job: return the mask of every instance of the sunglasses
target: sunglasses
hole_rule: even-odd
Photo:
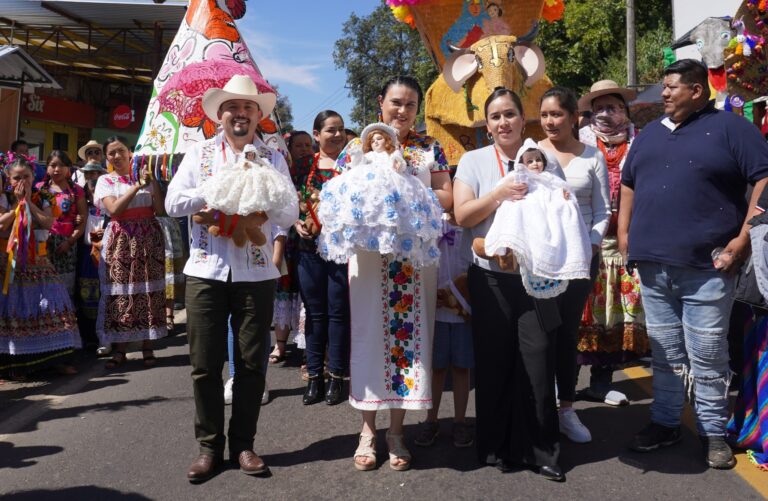
[[[85,155],[91,155],[100,154],[103,152],[99,149],[89,149],[85,151]]]

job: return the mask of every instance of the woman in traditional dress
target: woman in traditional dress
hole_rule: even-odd
[[[34,167],[26,159],[19,157],[8,166],[9,190],[0,192],[0,278],[2,285],[0,296],[0,374],[7,374],[13,379],[23,379],[27,373],[52,365],[64,374],[74,374],[78,371],[67,360],[81,344],[74,308],[63,282],[47,258],[46,245],[48,231],[54,223],[51,206],[52,198],[46,198],[38,191],[33,191]],[[14,241],[11,264],[7,253],[9,237]],[[27,239],[27,229],[31,238]]]
[[[507,471],[516,466],[532,467],[547,479],[562,481],[566,478],[558,465],[559,451],[558,419],[554,393],[555,341],[559,320],[556,299],[535,299],[526,293],[519,271],[498,258],[489,261],[473,251],[468,277],[472,309],[472,326],[475,358],[476,438],[479,461]],[[496,211],[504,200],[520,200],[525,194],[528,186],[511,182],[498,184],[514,163],[514,157],[521,146],[525,121],[521,100],[513,91],[502,88],[491,93],[484,106],[488,132],[495,144],[465,153],[460,160],[454,180],[455,217],[458,223],[465,228],[465,238],[485,238],[492,224]]]
[[[152,340],[164,337],[167,333],[164,319],[165,293],[165,266],[164,235],[155,215],[163,212],[163,204],[158,183],[153,179],[147,167],[143,165],[136,180],[133,175],[131,153],[124,138],[112,135],[104,144],[104,152],[114,171],[99,178],[95,192],[96,204],[111,217],[104,234],[100,266],[101,293],[96,331],[103,345],[115,344],[113,356],[105,365],[108,370],[123,364],[126,359],[125,350],[128,342],[143,341],[142,352],[145,367],[155,366],[156,362],[152,347]]]
[[[363,425],[358,448],[353,457],[357,470],[370,470],[376,467],[375,417],[378,410],[390,409],[390,426],[386,436],[391,468],[404,471],[411,466],[411,455],[404,443],[403,422],[407,409],[431,409],[431,355],[436,303],[437,279],[437,266],[415,267],[411,262],[375,252],[360,251],[349,258],[350,302],[352,341],[350,363],[351,380],[350,401],[352,406],[362,411]],[[407,166],[426,186],[431,187],[445,210],[451,209],[453,198],[448,166],[441,145],[431,137],[412,131],[424,95],[417,81],[411,77],[399,76],[386,82],[378,98],[381,111],[381,121],[395,127]],[[360,139],[354,139],[340,155],[336,166],[342,171],[352,162],[348,151],[360,146]]]
[[[342,386],[349,367],[349,292],[347,280],[347,266],[324,260],[317,254],[317,237],[320,227],[317,217],[317,202],[324,183],[338,174],[334,163],[345,144],[344,124],[340,115],[332,110],[326,110],[316,116],[313,127],[314,137],[319,146],[319,151],[305,164],[299,166],[294,181],[300,197],[300,220],[293,226],[299,237],[297,243],[299,287],[307,315],[305,330],[308,380],[303,399],[305,406],[324,401],[331,406],[343,401]],[[329,380],[326,390],[324,378],[324,365],[327,350]]]
[[[88,213],[84,238],[79,241],[78,249],[77,289],[76,300],[78,315],[78,323],[83,340],[84,348],[96,350],[100,346],[96,332],[96,324],[100,292],[100,286],[97,260],[104,231],[104,218],[99,208],[95,206],[93,197],[96,184],[99,177],[107,172],[99,163],[89,161],[80,171],[85,182],[84,189]]]
[[[176,300],[184,297],[185,280],[183,270],[186,260],[180,224],[176,218],[168,217],[164,211],[156,216],[164,235],[165,267],[165,309],[167,334],[172,335],[174,328],[174,304]]]
[[[578,365],[591,365],[590,385],[581,394],[588,399],[615,405],[621,405],[629,403],[625,395],[611,388],[614,365],[631,361],[646,354],[650,349],[644,321],[639,278],[628,273],[618,250],[616,234],[619,204],[621,170],[635,135],[635,129],[630,119],[627,103],[637,97],[634,90],[619,87],[614,81],[604,80],[595,83],[589,92],[579,100],[580,111],[591,111],[591,123],[579,130],[580,141],[601,151],[606,160],[611,212],[607,232],[601,246],[599,271],[584,311],[578,337]]]
[[[543,94],[540,104],[540,123],[547,137],[538,145],[547,156],[547,162],[562,167],[567,184],[576,197],[592,245],[592,260],[590,268],[590,279],[571,280],[565,292],[558,297],[558,301],[562,323],[557,332],[557,355],[556,374],[558,394],[560,402],[559,421],[560,431],[573,441],[579,443],[590,442],[592,438],[589,429],[581,423],[573,407],[578,372],[576,347],[582,314],[598,270],[600,245],[608,227],[610,211],[607,172],[603,155],[596,147],[584,145],[573,135],[579,117],[576,97],[571,90],[563,87],[554,87]]]
[[[274,241],[274,253],[273,260],[278,269],[284,269],[285,273],[277,280],[273,318],[273,324],[275,331],[275,346],[269,357],[269,363],[274,364],[285,361],[286,347],[291,331],[299,331],[296,338],[297,346],[303,350],[306,346],[303,331],[300,327],[302,305],[299,290],[298,279],[297,246],[299,237],[295,229],[290,228],[288,235],[279,235]],[[290,155],[290,169],[292,178],[296,184],[296,172],[300,165],[307,166],[313,156],[311,135],[305,131],[293,131],[288,138],[287,145]]]
[[[83,188],[73,182],[71,178],[72,163],[66,153],[60,150],[53,150],[48,156],[46,164],[47,168],[45,177],[37,186],[43,196],[56,203],[54,209],[55,220],[50,230],[47,245],[47,254],[55,270],[61,277],[72,299],[74,298],[75,284],[75,273],[77,265],[77,243],[84,233],[87,217],[87,205]]]

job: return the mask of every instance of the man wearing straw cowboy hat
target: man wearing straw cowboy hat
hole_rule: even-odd
[[[78,149],[78,156],[85,164],[94,163],[103,164],[104,156],[102,146],[96,140],[92,139]],[[71,175],[74,182],[84,188],[86,183],[83,168],[77,170]]]
[[[260,248],[249,244],[244,247],[236,247],[231,239],[209,235],[206,226],[192,222],[190,257],[184,269],[187,280],[186,296],[187,322],[196,413],[195,432],[201,453],[188,469],[188,480],[193,483],[203,482],[215,474],[223,460],[225,444],[228,437],[230,461],[238,463],[242,472],[251,475],[268,474],[268,468],[252,449],[265,381],[265,366],[272,315],[275,280],[280,274],[272,261],[272,239]],[[216,136],[196,145],[187,153],[169,186],[165,204],[167,213],[172,217],[187,216],[207,210],[198,188],[224,164],[240,160],[246,145],[253,144],[261,158],[270,163],[285,176],[289,177],[288,167],[281,154],[265,145],[256,133],[258,122],[274,109],[276,94],[259,92],[254,82],[247,76],[235,74],[222,89],[210,89],[203,95],[202,106],[207,116],[222,127]],[[226,438],[224,432],[224,397],[222,369],[227,356],[227,333],[229,316],[236,336],[234,359],[236,369],[233,388],[232,414]],[[298,219],[298,200],[286,207],[267,212],[264,221],[280,227],[289,227]]]

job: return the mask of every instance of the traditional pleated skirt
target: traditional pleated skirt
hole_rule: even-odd
[[[56,273],[59,274],[71,298],[74,298],[75,291],[77,260],[77,245],[73,245],[65,252],[57,254],[56,250],[60,244],[67,240],[68,237],[56,234],[50,233],[47,242],[47,255]]]
[[[183,298],[183,287],[185,283],[183,272],[186,260],[184,254],[184,249],[181,229],[177,220],[170,217],[156,217],[163,231],[165,255],[165,293],[166,299],[171,300],[178,298]]]
[[[101,259],[99,265],[99,272],[101,292],[97,323],[97,333],[102,345],[161,338],[167,335],[165,320],[165,239],[160,224],[154,216],[139,219],[111,220],[104,233]]]
[[[409,261],[362,251],[354,254],[349,261],[350,307],[351,317],[350,402],[353,407],[363,410],[398,409],[428,409],[432,407],[431,385],[433,332],[436,306],[437,267],[415,268]]]
[[[64,362],[66,357],[82,346],[74,308],[69,295],[61,279],[45,256],[38,256],[34,263],[28,262],[24,270],[17,268],[7,294],[0,293],[0,372],[13,372],[18,375],[40,369],[46,366]],[[5,276],[8,257],[4,252],[0,252],[0,278]]]
[[[630,275],[626,269],[615,238],[606,237],[603,242],[601,260],[598,275],[586,304],[579,331],[578,350],[578,362],[582,365],[607,365],[625,363],[646,355],[650,350],[641,298],[639,277]]]

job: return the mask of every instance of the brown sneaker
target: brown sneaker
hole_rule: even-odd
[[[238,462],[242,472],[248,475],[252,475],[256,476],[269,474],[270,470],[262,459],[251,450],[245,450],[240,452],[236,460],[231,458],[231,462]]]
[[[222,462],[222,458],[208,454],[200,454],[190,466],[188,470],[187,477],[190,483],[201,483],[211,478],[216,473]]]
[[[462,448],[471,447],[474,443],[474,439],[471,431],[471,427],[465,423],[461,423],[455,422],[453,425],[453,429],[452,433],[453,437],[453,442],[454,446],[458,448]]]

